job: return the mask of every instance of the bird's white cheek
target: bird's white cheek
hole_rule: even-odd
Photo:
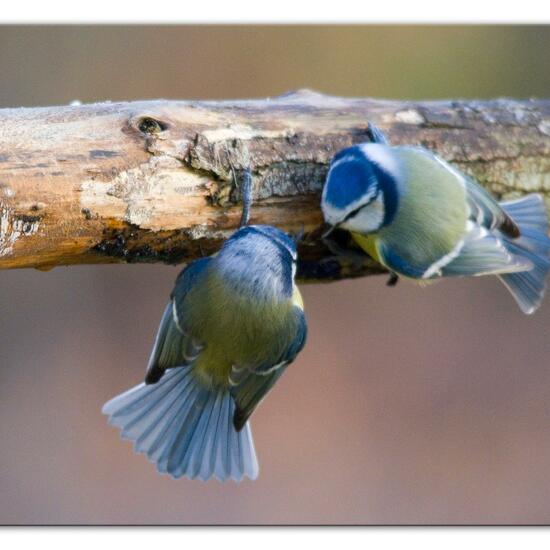
[[[333,225],[337,224],[340,219],[341,219],[343,214],[342,210],[333,207],[324,201],[321,206],[324,217],[325,222],[329,224],[329,225]]]

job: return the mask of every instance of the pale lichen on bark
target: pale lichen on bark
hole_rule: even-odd
[[[398,101],[336,98],[304,90],[271,99],[236,101],[156,101],[0,110],[0,268],[53,266],[78,263],[137,262],[184,262],[215,251],[237,226],[240,215],[239,183],[247,167],[253,174],[255,200],[251,223],[268,223],[292,232],[305,231],[300,247],[301,276],[315,280],[334,279],[380,271],[367,258],[359,264],[333,258],[319,238],[322,219],[318,200],[331,157],[341,148],[369,140],[369,121],[379,126],[394,144],[417,144],[432,149],[500,197],[509,198],[528,192],[542,192],[550,206],[550,100],[430,101]]]

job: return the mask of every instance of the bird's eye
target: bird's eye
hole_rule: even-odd
[[[378,199],[379,195],[379,190],[374,190],[374,192],[369,194],[368,198],[361,204],[356,208],[347,214],[339,223],[339,225],[344,223],[351,218],[358,214],[360,210],[361,210]]]
[[[357,213],[370,203],[370,201],[368,202],[363,204],[358,207],[352,211],[347,214],[340,224],[345,222],[356,215]]]

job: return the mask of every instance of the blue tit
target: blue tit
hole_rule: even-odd
[[[216,255],[194,261],[180,273],[161,321],[147,369],[145,382],[106,403],[102,409],[110,423],[121,428],[123,438],[135,441],[135,451],[146,454],[161,473],[167,473],[176,478],[184,476],[206,480],[213,476],[223,481],[230,478],[239,481],[246,476],[254,480],[258,474],[258,466],[248,418],[304,346],[307,330],[301,295],[295,283],[297,253],[294,241],[283,232],[271,226],[253,225],[241,228],[227,240]]]
[[[511,293],[524,313],[532,313],[540,306],[545,290],[545,280],[550,267],[550,240],[548,236],[548,219],[544,202],[540,195],[532,194],[517,200],[499,203],[476,182],[424,148],[407,146],[392,146],[382,143],[366,143],[344,149],[333,157],[322,195],[322,209],[325,220],[329,225],[347,230],[360,247],[394,274],[421,281],[429,281],[442,277],[497,275]]]

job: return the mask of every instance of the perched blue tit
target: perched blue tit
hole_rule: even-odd
[[[322,209],[325,220],[329,225],[347,230],[360,247],[394,274],[421,281],[427,281],[442,277],[497,275],[513,295],[523,312],[532,313],[540,306],[545,290],[545,279],[550,267],[550,240],[548,236],[548,218],[542,197],[536,193],[517,200],[499,203],[476,182],[424,148],[408,146],[393,146],[383,143],[366,143],[344,149],[333,157],[322,195]]]
[[[135,441],[135,452],[145,453],[161,473],[168,473],[175,478],[182,476],[206,480],[213,476],[223,481],[230,478],[239,481],[245,476],[255,480],[258,474],[258,466],[248,418],[304,346],[307,330],[301,295],[295,283],[297,253],[294,241],[283,232],[271,226],[253,225],[241,228],[228,239],[216,255],[194,261],[180,273],[161,321],[147,369],[145,382],[106,403],[102,409],[110,423],[121,428],[123,438]]]

